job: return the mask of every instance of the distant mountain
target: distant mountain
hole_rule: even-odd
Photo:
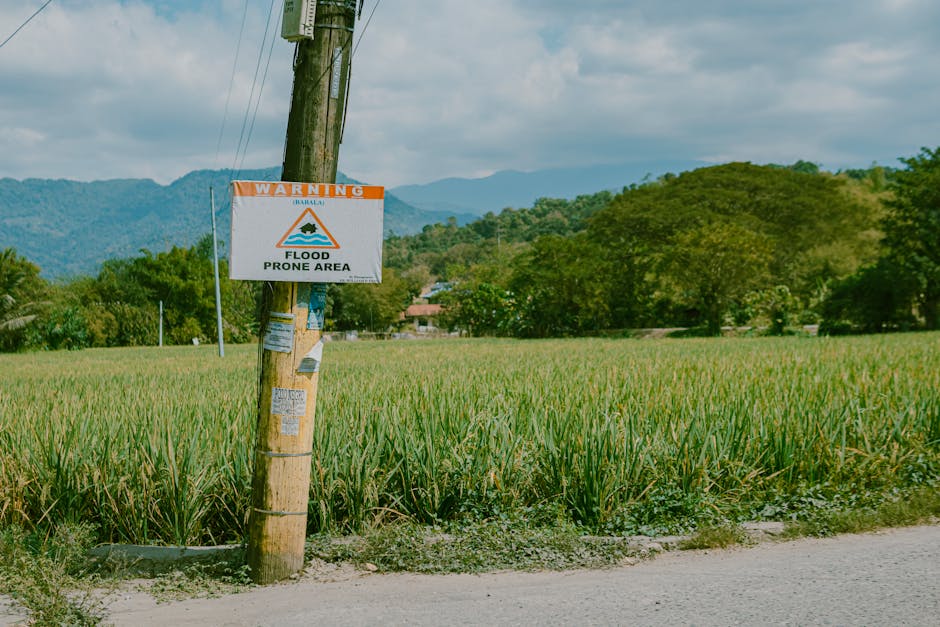
[[[144,178],[87,182],[41,179],[0,179],[0,248],[15,247],[18,253],[40,266],[43,275],[50,278],[96,273],[101,262],[109,258],[136,256],[143,247],[157,253],[176,246],[190,246],[211,230],[209,187],[215,188],[217,225],[220,240],[227,243],[230,231],[229,190],[229,171],[194,171],[165,186]],[[413,234],[427,224],[446,221],[455,212],[422,210],[403,202],[391,193],[387,193],[385,203],[385,230],[398,234]],[[280,167],[240,172],[240,178],[248,180],[277,180],[280,176]],[[464,224],[475,218],[471,215],[456,215],[459,223]],[[339,181],[356,182],[339,174]]]
[[[143,247],[156,253],[176,246],[190,246],[211,229],[208,187],[215,188],[218,233],[223,243],[229,241],[229,171],[199,170],[190,173],[165,186],[148,179],[120,179],[91,182],[43,179],[0,179],[0,250],[12,245],[22,255],[40,266],[43,275],[50,278],[96,273],[101,262],[110,258],[136,256]],[[666,172],[678,172],[706,165],[699,162],[651,162],[545,170],[530,172],[502,171],[481,179],[450,178],[423,185],[407,185],[387,190],[385,202],[385,231],[401,235],[416,233],[425,225],[455,219],[461,226],[490,211],[529,207],[540,197],[571,198],[608,189],[617,191],[648,176],[655,178]],[[253,180],[279,180],[280,167],[240,172],[239,178]],[[358,182],[339,174],[340,182]]]
[[[640,182],[647,176],[655,178],[668,172],[676,173],[708,165],[697,161],[655,161],[646,162],[540,170],[532,172],[501,171],[487,177],[475,179],[449,178],[422,185],[406,185],[393,188],[390,191],[407,203],[420,209],[481,215],[489,211],[497,212],[508,207],[519,208],[530,207],[537,198],[543,197],[572,199],[581,194],[589,194],[604,190],[620,191],[623,187]]]

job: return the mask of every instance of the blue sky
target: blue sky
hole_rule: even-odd
[[[933,0],[710,0],[579,0],[383,0],[357,51],[340,168],[358,179],[389,186],[455,176],[482,176],[501,169],[529,170],[576,165],[673,160],[789,162],[804,158],[831,169],[886,164],[940,142],[940,2]],[[56,0],[0,51],[0,177],[97,179],[147,177],[165,183],[198,168],[264,167],[280,163],[291,83],[291,44],[277,39],[248,150],[235,156],[271,0],[247,0],[248,19],[227,114],[226,101],[245,0]],[[43,0],[0,0],[0,35],[2,39],[42,4]],[[365,17],[377,0],[365,0]]]

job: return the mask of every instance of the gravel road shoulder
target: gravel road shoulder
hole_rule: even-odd
[[[921,526],[831,538],[762,543],[756,547],[701,551],[671,551],[635,565],[602,570],[528,573],[508,572],[480,575],[371,574],[348,570],[315,570],[301,581],[251,590],[238,595],[160,604],[144,592],[126,591],[114,596],[109,604],[109,621],[117,625],[399,625],[577,624],[582,625],[641,624],[645,625],[822,624],[859,625],[940,625],[940,526]],[[0,626],[16,619],[0,605]]]
[[[235,596],[159,605],[144,594],[128,594],[111,603],[111,620],[118,625],[298,625],[321,624],[365,625],[386,624],[432,625],[449,624],[685,624],[708,625],[759,624],[940,625],[940,526],[922,526],[831,538],[764,543],[754,547],[715,551],[669,552],[633,566],[593,571],[582,571],[432,576],[404,574],[391,575],[338,573],[340,581],[306,581],[251,590]]]

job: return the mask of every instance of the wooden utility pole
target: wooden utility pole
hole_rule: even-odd
[[[217,329],[218,351],[219,357],[224,357],[224,348],[223,329],[221,301],[218,251],[214,196],[214,190],[211,184],[209,188],[210,194],[210,204],[213,247],[213,259],[215,298],[217,325]]]
[[[293,349],[290,353],[263,349],[259,401],[258,440],[249,519],[248,562],[254,582],[264,584],[284,579],[300,571],[303,566],[310,478],[313,432],[318,373],[309,367],[309,356],[321,339],[323,286],[283,282],[266,282],[263,318],[277,317],[281,325],[293,323]],[[344,115],[356,0],[317,1],[314,38],[298,42],[295,57],[292,102],[288,121],[282,181],[334,183]]]

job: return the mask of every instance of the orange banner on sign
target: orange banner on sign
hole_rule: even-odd
[[[339,198],[380,200],[384,198],[384,187],[348,184],[280,182],[262,181],[232,181],[233,196],[254,197]]]

